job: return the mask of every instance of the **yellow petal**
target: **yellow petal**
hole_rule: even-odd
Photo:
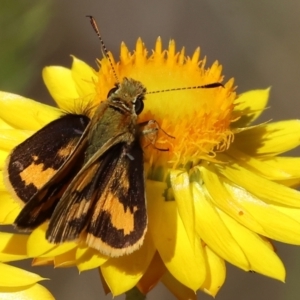
[[[42,257],[37,257],[33,259],[31,265],[34,266],[41,266],[52,265],[53,267],[54,263],[54,258]]]
[[[141,292],[142,294],[146,295],[151,289],[155,287],[161,278],[166,272],[167,270],[165,266],[158,253],[156,252],[147,270],[143,276],[140,280],[137,285],[137,287]]]
[[[5,151],[0,149],[0,170],[3,170],[4,169],[6,160],[9,153],[10,152]]]
[[[243,131],[235,135],[235,139],[234,143],[235,147],[248,154],[254,156],[273,156],[290,150],[300,145],[300,120],[290,120],[278,122],[270,123],[255,127],[251,129]]]
[[[54,266],[57,267],[66,267],[75,266],[76,264],[76,248],[74,248],[70,250],[59,255],[55,255],[54,260]]]
[[[160,207],[160,203],[165,200],[162,196],[166,190],[167,186],[165,183],[157,181],[147,180],[146,187],[147,202],[148,216],[149,222],[148,226],[148,230],[150,230],[153,236],[152,227],[156,225],[154,224],[160,223],[163,217],[163,215],[162,211]],[[160,199],[160,202],[155,200]]]
[[[6,151],[10,151],[19,144],[21,143],[30,136],[33,132],[34,131],[25,131],[17,129],[10,128],[8,129],[1,129],[0,134],[0,149]]]
[[[172,170],[170,173],[170,179],[176,203],[177,203],[178,212],[184,225],[187,234],[191,244],[194,248],[195,236],[195,220],[194,203],[190,187],[189,177],[187,172],[183,172],[180,170]]]
[[[238,113],[243,111],[243,116],[237,121],[232,124],[234,128],[244,127],[252,123],[259,117],[266,107],[269,98],[270,88],[262,90],[253,90],[240,94],[236,100],[237,104],[234,110]]]
[[[199,184],[193,182],[193,195],[194,195],[197,230],[203,241],[214,251],[221,257],[226,260],[235,265],[245,270],[249,270],[249,265],[247,260],[242,250],[237,242],[236,242],[231,233],[225,225],[222,219],[221,219],[214,206],[205,196]]]
[[[203,167],[199,168],[202,175],[205,186],[211,197],[211,202],[232,217],[236,219],[240,223],[256,232],[264,232],[262,227],[259,223],[257,219],[252,216],[247,210],[243,210],[240,204],[239,199],[234,198],[227,190],[224,185],[224,182],[216,169],[212,164],[207,164]]]
[[[50,93],[52,97],[61,109],[67,111],[74,111],[74,107],[79,96],[76,87],[74,80],[73,82],[72,72],[71,70],[63,67],[57,66],[53,66],[49,67],[44,67],[42,74],[44,82]]]
[[[235,147],[231,147],[227,152],[230,156],[239,162],[239,165],[243,167],[248,170],[255,169],[255,172],[261,175],[265,178],[272,180],[285,180],[297,177],[300,178],[300,158],[295,157],[291,157],[284,159],[280,162],[280,157],[274,157],[266,159],[258,159],[248,155],[236,149]]]
[[[28,235],[14,234],[2,232],[0,232],[0,261],[5,262],[19,260],[28,258],[27,251],[27,245]]]
[[[53,296],[46,288],[39,284],[36,284],[32,285],[20,288],[10,288],[9,290],[4,288],[0,288],[0,299],[3,300],[41,300],[39,299],[48,300],[56,300]]]
[[[0,127],[1,131],[3,129],[11,129],[14,127],[12,127],[6,122],[4,120],[0,118]],[[1,104],[1,100],[0,102]]]
[[[214,252],[208,247],[204,247],[207,263],[207,270],[208,270],[206,279],[202,286],[200,288],[201,290],[210,295],[214,297],[215,297],[218,292],[222,286],[225,280],[226,276],[226,266],[224,260],[218,255]]]
[[[0,196],[0,205],[2,201],[1,198],[2,192],[5,192],[7,190],[4,184],[4,179],[3,172],[0,172],[0,193],[1,191]]]
[[[296,207],[300,208],[300,192],[298,191],[268,180],[242,167],[236,163],[231,163],[225,167],[217,166],[219,172],[226,177],[236,185],[242,187],[250,193],[254,195],[258,198],[268,203],[279,204]]]
[[[103,276],[101,272],[101,269],[99,268],[98,267],[99,275],[101,282],[103,290],[106,295],[110,293],[111,293],[111,292],[106,282],[105,283],[105,278],[104,280]]]
[[[164,276],[163,276],[161,280],[162,282],[173,295],[179,300],[196,300],[197,298],[196,293],[191,289],[185,286],[180,282],[175,279],[169,272],[166,272]]]
[[[296,209],[292,207],[286,207],[286,206],[270,204],[269,206],[273,208],[277,211],[278,211],[283,214],[289,217],[290,218],[294,219],[298,223],[300,223],[300,209]],[[298,230],[296,226],[294,232],[294,233],[298,234]],[[292,224],[288,224],[291,225],[290,231],[291,229],[292,231]],[[286,221],[285,219],[284,221]],[[293,225],[295,225],[294,223]]]
[[[300,183],[300,182],[299,178],[294,178],[290,179],[277,181],[279,183],[288,187],[295,188],[299,187]]]
[[[64,253],[76,247],[77,247],[77,243],[73,242],[67,242],[60,245],[56,245],[48,242],[45,237],[45,233],[48,226],[48,224],[44,223],[34,230],[33,231],[30,235],[28,240],[27,249],[27,254],[33,257],[41,256],[46,257],[53,257]]]
[[[230,184],[225,184],[226,188],[235,199],[240,202],[240,206],[242,211],[246,211],[253,215],[257,217],[258,222],[262,225],[263,231],[257,232],[270,238],[287,243],[298,244],[300,243],[300,208],[292,208],[281,210],[281,205],[271,205],[266,203],[255,197],[242,188],[239,188]],[[297,214],[298,218],[294,218]]]
[[[76,264],[78,269],[80,272],[98,267],[105,263],[108,259],[109,258],[103,255],[98,251],[94,249],[90,248],[86,246],[82,246],[80,245],[77,249],[76,256],[76,260],[77,260]]]
[[[248,260],[250,265],[250,269],[262,274],[279,280],[284,281],[285,277],[285,272],[284,265],[278,257],[262,239],[256,234],[244,227],[239,225],[236,221],[221,211],[219,209],[219,213],[223,220],[226,225],[231,232],[233,236],[243,250]]]
[[[20,206],[18,206],[16,205],[14,209],[13,209],[9,212],[8,213],[6,217],[5,216],[4,224],[13,224],[16,218],[20,212]]]
[[[190,242],[183,224],[179,215],[175,201],[165,201],[161,193],[154,198],[148,196],[149,218],[151,220],[156,218],[155,222],[149,223],[149,229],[153,237],[154,242],[159,253],[163,261],[167,268],[174,277],[183,284],[195,291],[201,286],[204,281],[206,276],[205,261],[203,254],[203,250],[199,238],[195,242],[193,247]],[[151,185],[149,181],[147,181],[147,196],[156,184]],[[157,218],[154,213],[161,213],[162,217]]]
[[[288,185],[289,186],[296,186],[300,185],[300,158],[298,157],[273,157],[269,158],[266,158],[262,161],[273,167],[278,169],[282,172],[288,174],[285,179],[282,178],[278,178],[279,183],[287,185],[285,184],[289,181],[293,183]],[[286,179],[287,177],[290,179]]]
[[[42,241],[38,244],[43,245],[44,249],[46,248],[50,249],[47,252],[42,254],[42,251],[36,247],[35,247],[31,244],[28,248],[27,246],[28,252],[28,253],[32,253],[35,249],[36,251],[36,253],[41,253],[40,255],[44,257],[54,257],[65,253],[77,247],[77,243],[75,242],[67,242],[57,245],[56,245],[49,243],[45,238],[45,234],[44,237],[44,241]]]
[[[146,271],[155,253],[155,247],[148,233],[145,238],[144,242],[141,248],[131,254],[116,258],[111,258],[105,263],[100,267],[103,276],[109,288],[114,296],[120,295],[134,287],[138,282]]]
[[[18,287],[27,286],[33,284],[37,282],[45,279],[34,273],[29,272],[22,269],[11,266],[6,264],[0,263],[0,287]]]
[[[80,60],[73,56],[73,62],[71,70],[72,73],[72,77],[75,83],[77,91],[80,97],[84,97],[84,100],[86,96],[89,95],[95,94],[95,82],[97,82],[98,78],[97,79],[96,72],[91,67],[81,60]]]
[[[15,200],[12,197],[9,193],[5,192],[0,192],[0,224],[6,225],[13,224],[14,221],[16,216],[17,216],[21,209],[21,205]]]
[[[55,119],[59,118],[63,113],[58,109],[35,101],[27,98],[22,97],[18,95],[0,92],[0,118],[1,118],[10,125],[16,128],[35,131],[39,129]]]

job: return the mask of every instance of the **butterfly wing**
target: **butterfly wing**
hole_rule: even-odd
[[[143,241],[147,226],[147,218],[145,196],[143,161],[143,153],[138,138],[130,144],[124,142],[112,143],[112,146],[91,164],[80,172],[66,191],[56,208],[51,218],[46,236],[49,241],[56,243],[77,239],[82,233],[86,234],[86,241],[89,246],[98,250],[105,255],[114,256],[118,256],[130,253],[139,248]]]
[[[27,229],[31,229],[37,226],[50,217],[57,202],[71,177],[73,177],[71,164],[66,164],[74,154],[74,152],[78,147],[79,142],[83,135],[90,121],[88,117],[83,115],[67,114],[60,118],[51,122],[15,148],[8,157],[5,178],[7,187],[18,200],[20,200],[26,204],[16,219],[15,224],[20,228]]]
[[[131,144],[129,149],[123,145],[121,148],[119,162],[118,166],[114,170],[107,183],[107,185],[102,193],[98,193],[97,201],[90,220],[87,227],[87,244],[107,255],[112,256],[119,256],[131,253],[142,245],[147,227],[147,217],[145,193],[145,182],[143,166],[143,152],[138,140]]]

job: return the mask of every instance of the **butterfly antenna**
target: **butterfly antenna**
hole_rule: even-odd
[[[117,83],[119,84],[120,82],[117,75],[112,63],[112,62],[109,55],[108,51],[100,34],[100,32],[98,28],[97,24],[93,16],[89,15],[85,16],[88,17],[90,20],[91,25],[94,30],[96,33],[99,39],[103,50],[105,55],[108,59],[110,64],[113,71],[113,73]]]
[[[152,94],[166,92],[176,91],[185,90],[199,89],[206,88],[210,88],[223,87],[224,89],[224,85],[222,83],[216,82],[214,83],[207,84],[205,85],[197,86],[187,87],[177,88],[161,90],[147,92],[146,94]]]

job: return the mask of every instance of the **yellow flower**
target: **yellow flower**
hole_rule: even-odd
[[[185,57],[184,50],[176,53],[174,40],[170,42],[168,50],[162,50],[161,40],[157,39],[154,52],[149,57],[142,41],[138,40],[133,55],[122,43],[120,60],[117,64],[111,56],[118,78],[128,77],[143,82],[148,91],[143,112],[139,117],[139,121],[156,120],[160,127],[155,146],[145,145],[144,152],[147,181],[146,185],[149,222],[147,234],[142,247],[131,254],[116,258],[107,257],[81,243],[71,242],[56,246],[45,241],[46,223],[37,228],[28,236],[16,235],[16,239],[26,239],[27,257],[34,257],[34,265],[53,264],[57,267],[64,266],[77,266],[80,271],[100,267],[101,279],[106,290],[117,296],[136,286],[145,294],[161,280],[178,299],[196,299],[195,292],[201,290],[214,297],[224,282],[226,273],[225,260],[246,271],[254,271],[284,281],[285,270],[269,239],[300,245],[300,193],[294,189],[300,182],[300,157],[278,156],[300,144],[300,122],[296,120],[284,121],[250,126],[260,115],[265,108],[268,100],[269,90],[250,91],[237,97],[234,90],[234,81],[230,80],[222,87],[207,89],[187,89],[150,94],[154,91],[197,86],[223,81],[222,68],[217,61],[209,68],[205,70],[205,59],[199,62],[200,49],[196,50],[191,58]],[[73,58],[72,68],[57,67],[46,67],[43,72],[44,81],[59,109],[47,106],[15,95],[0,93],[0,168],[4,168],[4,161],[10,150],[40,128],[61,115],[62,111],[81,112],[88,106],[91,110],[107,97],[107,93],[116,83],[110,64],[106,58],[98,62],[102,68],[97,72],[77,58]],[[12,198],[2,182],[0,185],[0,223],[11,225],[21,208]],[[161,152],[156,148],[170,149]]]
[[[1,250],[0,259],[0,299],[6,300],[23,299],[39,299],[52,300],[54,298],[47,289],[36,282],[38,282],[45,279],[36,274],[5,264],[3,262],[19,260],[22,259],[27,258],[26,247],[27,237],[13,234],[0,232],[0,252]]]

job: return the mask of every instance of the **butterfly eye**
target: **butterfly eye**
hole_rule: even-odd
[[[115,86],[115,87],[111,89],[108,93],[107,98],[108,98],[119,89],[119,86]]]
[[[144,101],[143,103],[144,97],[143,95],[139,95],[136,99],[135,104],[135,111],[137,115],[141,113],[143,111],[144,105]]]

